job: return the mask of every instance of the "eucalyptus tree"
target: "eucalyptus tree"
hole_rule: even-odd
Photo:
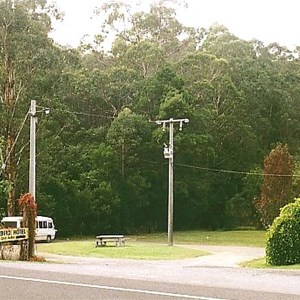
[[[174,67],[172,64],[164,63],[156,73],[144,80],[139,91],[136,101],[133,106],[135,110],[146,117],[151,120],[155,120],[157,118],[167,117],[169,118],[173,116],[170,115],[166,116],[166,112],[168,103],[167,98],[172,98],[171,93],[177,93],[184,97],[186,96],[186,92],[184,88],[184,81],[182,77],[178,76]]]
[[[276,43],[273,43],[264,48],[264,61],[268,61],[272,68],[273,73],[271,78],[270,93],[270,103],[268,109],[272,126],[271,137],[271,141],[273,145],[278,142],[287,143],[291,152],[294,153],[299,153],[299,139],[296,137],[299,136],[299,125],[300,117],[298,112],[299,110],[299,86],[297,83],[299,79],[299,58],[290,50]]]
[[[142,116],[134,113],[130,109],[125,108],[112,123],[107,133],[107,141],[113,152],[117,164],[113,175],[115,184],[114,185],[120,196],[120,206],[123,222],[123,226],[130,230],[144,225],[151,226],[150,223],[156,221],[153,212],[149,212],[149,207],[153,208],[153,202],[156,202],[157,196],[152,199],[153,188],[156,192],[159,187],[153,185],[152,183],[156,176],[160,176],[155,169],[150,167],[147,162],[150,161],[150,166],[155,150],[152,142],[151,127],[151,123]],[[162,194],[158,191],[158,195]]]
[[[248,171],[254,168],[262,159],[264,153],[276,139],[293,141],[293,149],[297,148],[299,127],[297,122],[299,62],[284,49],[273,45],[266,47],[259,41],[244,41],[233,35],[223,26],[215,25],[207,30],[200,30],[183,26],[176,18],[175,11],[168,0],[153,3],[148,12],[135,11],[132,6],[114,1],[103,5],[97,13],[106,20],[94,46],[81,47],[81,53],[65,49],[63,61],[73,59],[60,75],[59,69],[48,69],[49,77],[32,75],[32,85],[24,94],[28,99],[40,94],[48,93],[44,98],[54,107],[53,118],[47,122],[43,144],[48,150],[39,156],[50,164],[42,164],[40,171],[44,175],[40,177],[39,188],[43,198],[42,208],[57,213],[59,226],[66,216],[70,222],[66,234],[72,233],[74,225],[80,224],[80,232],[100,226],[109,230],[112,223],[125,230],[142,226],[163,229],[167,173],[161,149],[165,135],[150,122],[158,118],[187,117],[191,121],[183,133],[175,131],[176,162],[180,172],[176,172],[175,195],[177,199],[175,212],[178,228],[225,225],[226,217],[242,215],[249,221],[253,214],[252,198],[257,190],[258,182],[237,174],[222,173],[216,170]],[[46,48],[44,54],[51,53],[50,60],[59,66],[61,50]],[[113,36],[112,51],[103,51],[104,44]],[[238,203],[238,208],[231,214],[231,207]],[[120,223],[116,217],[123,215],[125,221]],[[57,88],[55,92],[51,89],[55,84]]]
[[[299,75],[296,67],[297,63],[296,57],[292,51],[276,43],[272,43],[266,46],[261,42],[257,40],[246,41],[238,38],[229,32],[227,28],[220,25],[216,24],[208,30],[203,44],[202,49],[220,58],[224,58],[228,62],[231,79],[239,92],[242,99],[242,104],[246,112],[251,112],[251,114],[245,114],[243,122],[249,125],[257,137],[260,145],[260,159],[262,159],[264,154],[270,149],[270,145],[280,141],[295,144],[294,135],[298,130],[297,114],[294,114],[298,102],[297,92],[294,92],[297,88],[296,82]]]
[[[190,125],[193,129],[194,139],[193,147],[200,147],[199,152],[205,147],[206,151],[194,161],[200,161],[199,168],[239,171],[250,170],[257,161],[260,149],[258,140],[255,132],[248,121],[247,101],[243,92],[239,87],[238,82],[235,80],[237,69],[233,73],[234,65],[238,59],[228,51],[217,51],[221,46],[226,48],[232,39],[237,43],[237,39],[223,31],[215,36],[206,39],[203,45],[197,52],[184,56],[176,65],[176,71],[184,80],[186,88],[190,95],[190,105],[191,109]],[[201,171],[199,178],[203,183],[202,189],[203,197],[207,201],[202,203],[206,211],[202,219],[207,224],[212,220],[216,221],[215,226],[224,226],[226,219],[226,204],[241,188],[242,175],[225,173],[221,171],[209,172]],[[223,33],[227,38],[222,44],[217,44]],[[234,45],[230,51],[234,52]]]
[[[4,173],[10,185],[7,206],[7,211],[8,215],[13,215],[16,211],[16,192],[17,166],[19,159],[17,156],[16,146],[17,138],[20,133],[24,121],[29,108],[30,101],[34,97],[40,96],[41,91],[36,88],[40,85],[35,81],[42,78],[45,71],[52,62],[49,57],[48,49],[52,47],[52,41],[48,38],[48,34],[51,29],[50,15],[51,7],[47,6],[47,2],[43,0],[0,0],[0,84],[1,88],[0,95],[2,110],[0,133],[5,139],[5,168]]]
[[[179,1],[169,1],[164,0],[150,4],[150,9],[148,12],[135,10],[133,6],[120,2],[111,2],[103,4],[97,11],[97,14],[106,20],[102,23],[101,41],[105,42],[108,37],[114,36],[114,43],[112,53],[117,58],[127,57],[134,61],[134,65],[139,65],[143,78],[152,73],[162,64],[165,59],[172,60],[176,60],[187,52],[195,50],[201,39],[202,35],[200,31],[190,27],[183,26],[176,18],[176,10],[174,6],[179,5]]]

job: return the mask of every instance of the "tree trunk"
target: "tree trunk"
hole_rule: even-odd
[[[29,193],[25,193],[27,194],[23,194],[19,200],[19,204],[21,209],[22,209],[24,226],[28,228],[28,248],[21,249],[24,251],[22,254],[24,257],[28,256],[28,259],[35,257],[35,229],[36,223],[35,225],[35,220],[37,213],[37,208],[34,197]]]
[[[15,190],[16,172],[16,168],[14,158],[14,153],[13,149],[14,143],[14,138],[9,134],[7,138],[7,152],[6,150],[7,155],[9,155],[7,163],[6,170],[7,178],[10,184],[10,187],[8,192],[7,207],[7,212],[8,216],[14,216],[16,213],[16,195]]]
[[[3,45],[4,61],[5,82],[4,89],[4,102],[6,105],[7,110],[6,141],[7,141],[6,148],[7,165],[6,168],[6,176],[9,182],[11,187],[10,186],[7,202],[7,210],[8,216],[13,216],[16,212],[15,186],[16,174],[16,166],[14,157],[14,153],[15,135],[12,124],[13,124],[13,120],[15,107],[15,96],[14,92],[15,78],[15,70],[13,64],[9,55],[7,40],[7,33],[4,37]]]
[[[125,179],[125,141],[122,142],[121,151],[121,168],[122,178]]]

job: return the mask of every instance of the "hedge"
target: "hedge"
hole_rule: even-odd
[[[288,265],[300,263],[300,198],[295,200],[295,202],[289,204],[282,208],[279,216],[274,221],[267,232],[266,260],[267,263],[273,265]]]

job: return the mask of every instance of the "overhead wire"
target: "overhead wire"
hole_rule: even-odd
[[[300,177],[300,174],[291,174],[293,175],[287,174],[277,174],[258,172],[240,171],[232,170],[220,169],[204,167],[197,166],[185,164],[178,163],[174,163],[174,167],[183,167],[196,169],[200,170],[213,172],[220,173],[235,174],[244,175],[261,176],[280,177]],[[142,161],[153,164],[158,164],[162,165],[160,162],[156,162],[147,160],[142,160]],[[166,163],[163,165],[167,165]]]
[[[80,112],[72,111],[64,109],[52,108],[51,109],[51,110],[63,112],[71,114],[78,115],[93,117],[103,118],[110,119],[114,119],[114,117],[105,115],[94,114],[90,113]]]
[[[4,161],[2,161],[2,165],[0,167],[0,175],[1,175],[5,168],[9,158],[11,154],[14,149],[19,137],[27,119],[29,112],[30,111],[28,111],[25,116],[23,121],[17,134],[13,144],[6,157]],[[50,110],[63,112],[75,115],[79,115],[93,117],[109,119],[114,119],[114,117],[106,115],[93,114],[89,113],[72,111],[64,109],[50,108],[52,109]],[[63,130],[60,130],[60,134],[61,132]]]
[[[175,166],[178,166],[191,168],[214,172],[223,173],[236,174],[245,175],[262,176],[281,177],[300,177],[300,174],[279,174],[265,173],[255,172],[239,171],[233,170],[219,169],[203,167],[196,166],[184,164],[175,164]]]

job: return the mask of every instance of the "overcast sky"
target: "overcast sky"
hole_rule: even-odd
[[[266,44],[277,41],[280,45],[292,48],[296,46],[300,46],[300,0],[194,0],[184,0],[188,4],[188,8],[183,8],[177,11],[178,19],[185,25],[196,27],[203,27],[207,28],[214,23],[217,22],[227,27],[230,32],[243,39],[249,40],[253,38],[260,40]],[[55,41],[61,44],[72,46],[77,46],[84,35],[87,34],[92,36],[96,33],[100,33],[100,20],[96,18],[91,19],[95,7],[99,7],[104,3],[109,1],[101,0],[51,0],[57,3],[58,7],[66,14],[63,22],[57,22],[53,25],[55,29],[51,35]],[[142,0],[143,7],[147,8],[149,4],[153,0]],[[138,1],[122,0],[127,3],[133,4]]]

